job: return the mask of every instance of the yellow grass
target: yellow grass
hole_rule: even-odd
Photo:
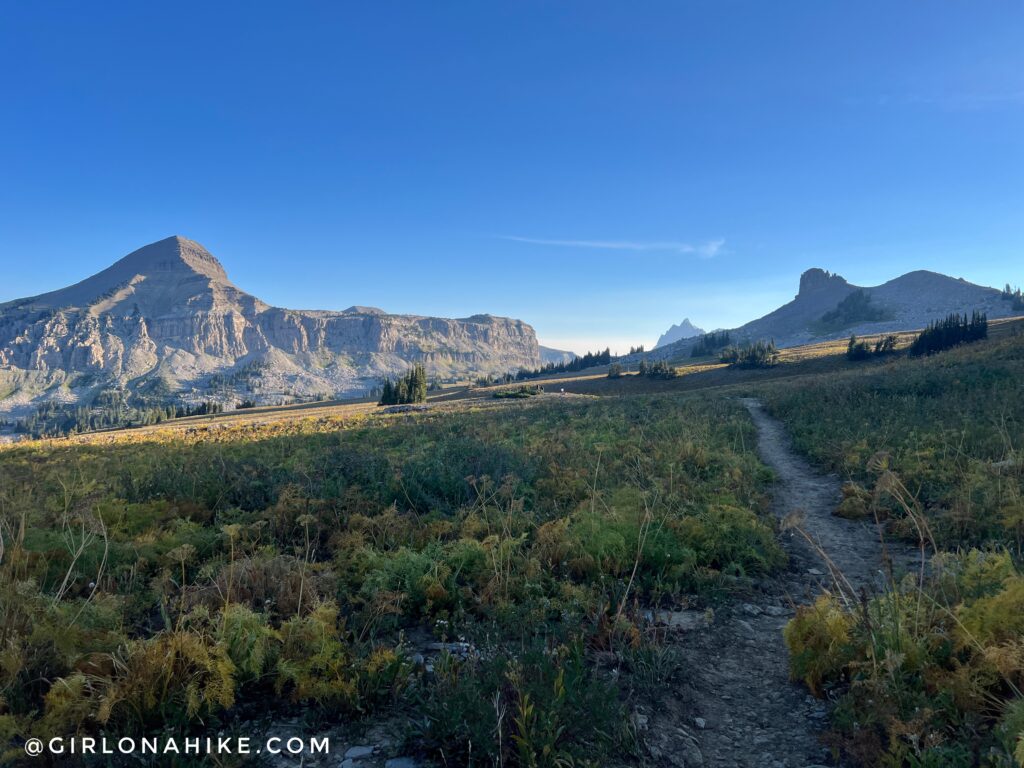
[[[846,361],[847,339],[798,346],[780,350],[779,363],[768,369],[734,369],[709,357],[687,360],[676,365],[677,378],[669,380],[642,378],[633,371],[613,380],[607,377],[607,366],[528,380],[528,384],[543,387],[545,395],[527,400],[498,400],[492,396],[509,385],[480,386],[458,385],[430,393],[428,397],[429,412],[436,413],[468,408],[523,407],[533,400],[549,400],[563,396],[614,396],[718,388],[743,387],[757,382],[829,374],[850,368],[884,364],[884,359],[855,362]],[[202,440],[230,440],[259,431],[262,436],[343,429],[371,418],[408,418],[409,414],[386,415],[372,400],[335,401],[255,408],[212,415],[187,417],[156,425],[89,433],[54,440],[34,441],[39,444],[98,444],[171,439]],[[1024,332],[1024,317],[990,320],[989,335],[992,340]],[[898,332],[897,350],[908,348],[918,331]],[[872,345],[881,335],[860,337]],[[12,447],[0,443],[0,450]]]

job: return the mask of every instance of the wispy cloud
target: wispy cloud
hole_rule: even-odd
[[[725,242],[722,238],[710,240],[700,243],[692,243],[673,241],[631,241],[609,240],[555,239],[507,235],[500,235],[500,239],[523,243],[550,246],[642,252],[665,252],[694,255],[700,258],[710,259],[722,252]]]
[[[1014,90],[994,91],[956,92],[937,95],[914,94],[909,99],[911,103],[937,106],[950,109],[961,110],[980,110],[985,108],[1015,104],[1024,104],[1024,88]]]
[[[991,108],[1024,105],[1024,88],[1002,90],[954,91],[930,93],[919,92],[899,93],[883,93],[871,99],[861,98],[847,99],[847,103],[855,106],[864,105],[874,105],[879,107],[912,106],[935,107],[939,109],[973,111]]]

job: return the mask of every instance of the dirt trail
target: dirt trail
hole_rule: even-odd
[[[686,633],[681,642],[690,681],[687,688],[678,692],[678,701],[651,719],[649,737],[660,763],[677,766],[791,768],[834,764],[819,738],[827,719],[826,706],[789,681],[787,652],[781,630],[793,613],[791,605],[811,602],[831,581],[828,565],[798,532],[783,532],[783,544],[791,560],[788,569],[776,579],[763,581],[755,597],[719,612],[708,629]],[[883,583],[881,546],[875,525],[845,520],[832,514],[841,496],[838,478],[821,474],[793,451],[781,424],[769,416],[757,400],[747,399],[743,401],[759,432],[759,454],[778,476],[773,492],[773,511],[781,518],[798,511],[803,513],[802,528],[821,545],[855,589]],[[902,562],[907,550],[896,552]]]

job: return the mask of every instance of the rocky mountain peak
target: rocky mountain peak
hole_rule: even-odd
[[[540,351],[533,328],[519,320],[482,315],[459,319],[388,314],[375,308],[357,305],[344,312],[274,308],[232,284],[220,262],[199,243],[177,235],[144,246],[78,283],[51,292],[0,304],[0,415],[28,412],[52,398],[88,406],[100,392],[114,388],[129,397],[155,395],[193,404],[215,399],[229,404],[243,397],[265,403],[296,397],[361,395],[379,384],[381,377],[402,375],[413,363],[423,363],[433,379],[458,380],[540,366]]]
[[[689,318],[686,318],[678,324],[672,326],[663,334],[659,338],[654,348],[657,348],[684,339],[702,335],[706,332],[703,329],[694,325]]]
[[[228,277],[221,263],[199,243],[179,235],[175,235],[147,245],[129,254],[113,265],[112,269],[120,267],[124,270],[133,272],[138,275],[149,276],[166,272],[193,272],[218,282],[228,282]]]
[[[818,268],[812,268],[807,270],[802,274],[800,279],[798,296],[804,296],[810,293],[814,293],[835,286],[844,286],[848,285],[847,281],[840,275]]]
[[[209,296],[226,291],[242,295],[231,283],[219,261],[200,244],[181,236],[172,236],[145,246],[131,253],[94,275],[66,288],[18,301],[22,305],[53,309],[98,307],[104,312],[123,302],[139,303],[142,310],[150,314],[167,311],[172,305],[185,303],[199,296]],[[153,302],[158,306],[147,306]]]

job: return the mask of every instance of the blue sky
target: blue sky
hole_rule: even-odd
[[[684,315],[706,328],[738,325],[793,297],[800,272],[817,265],[870,285],[913,269],[929,268],[991,285],[1024,278],[1024,2],[818,2],[526,2],[503,3],[5,3],[0,36],[0,301],[78,281],[147,242],[180,233],[206,244],[239,286],[276,305],[329,309],[364,303],[399,312],[464,316],[481,311],[520,317],[534,324],[543,343],[576,349],[648,343]]]

